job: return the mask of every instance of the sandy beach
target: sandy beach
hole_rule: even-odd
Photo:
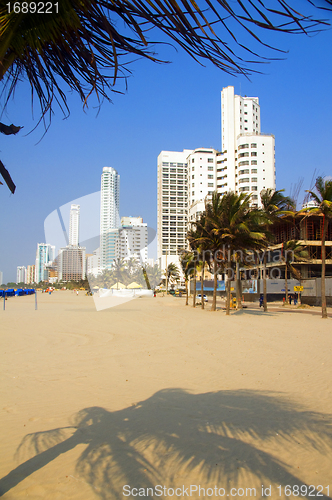
[[[274,498],[289,498],[287,484],[291,489],[292,497],[311,498],[319,493],[319,498],[332,498],[332,322],[313,314],[271,311],[266,314],[259,310],[244,310],[227,317],[224,311],[213,312],[185,306],[185,299],[169,297],[139,298],[119,306],[97,312],[92,298],[81,292],[57,291],[51,295],[39,293],[38,311],[34,310],[34,296],[18,297],[6,301],[6,311],[1,310],[1,421],[0,494],[6,500],[17,500],[23,498],[55,500],[70,499],[80,500],[117,499],[138,496],[151,496],[152,489],[160,485],[153,498],[175,498],[264,497]]]

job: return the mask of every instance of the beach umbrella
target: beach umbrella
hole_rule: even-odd
[[[111,285],[111,289],[125,289],[126,287],[125,285],[120,282],[115,283],[112,287]]]
[[[94,290],[98,290],[100,288],[98,286],[94,286],[93,288]]]
[[[136,282],[133,282],[126,287],[129,289],[135,289],[142,288],[142,286]]]

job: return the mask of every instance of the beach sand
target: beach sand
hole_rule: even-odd
[[[191,498],[208,498],[212,491],[194,491],[196,487],[213,488],[213,498],[223,495],[235,498],[248,498],[252,487],[251,497],[262,498],[262,488],[272,487],[270,498],[285,498],[285,486],[313,485],[324,495],[318,498],[332,498],[332,322],[313,314],[254,310],[245,310],[226,317],[224,311],[211,312],[185,305],[185,299],[172,297],[138,298],[120,306],[96,312],[92,297],[67,291],[57,291],[51,295],[38,293],[38,310],[34,311],[34,296],[18,297],[6,300],[6,311],[0,310],[1,332],[1,420],[0,492],[5,500],[120,499],[131,488],[151,488],[157,485],[178,489],[172,498],[188,498],[192,484]],[[165,490],[165,498],[171,497],[172,490]]]

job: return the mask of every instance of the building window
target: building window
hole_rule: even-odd
[[[208,179],[213,179],[214,176],[212,175],[208,175]]]
[[[257,160],[251,160],[251,165],[257,165]]]
[[[256,178],[258,177],[255,177],[251,179],[251,182],[255,182],[256,183],[258,179]]]
[[[252,174],[256,174],[257,173],[257,169],[251,169],[251,172]]]
[[[246,186],[244,187],[240,187],[239,190],[241,192],[246,192],[250,190],[249,187],[250,186]]]
[[[208,187],[214,187],[214,184],[212,183],[208,183]]]
[[[251,156],[257,156],[257,152],[251,152]]]
[[[214,159],[213,161],[213,158],[208,158],[207,162],[208,160],[208,163],[213,163]]]
[[[250,179],[248,178],[242,178],[244,179],[239,179],[239,184],[248,183]]]
[[[256,186],[252,186],[251,189],[253,191],[257,191],[258,189],[258,187]]]
[[[241,161],[239,162],[239,166],[249,165],[249,160],[244,160],[246,161]]]
[[[214,167],[212,166],[208,166],[208,170],[211,171],[215,170],[214,169]]]
[[[243,145],[239,145],[238,147],[239,151],[241,149],[249,148],[249,144],[241,144]]]
[[[194,158],[192,158],[192,163],[194,163]]]
[[[245,157],[248,157],[249,156],[249,152],[242,152],[244,153],[239,153],[238,157],[239,155],[239,158]]]
[[[249,169],[244,169],[239,171],[239,175],[248,174],[249,174]]]

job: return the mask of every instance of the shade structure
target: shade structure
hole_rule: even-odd
[[[94,286],[93,289],[96,290],[100,288],[98,286]]]
[[[123,283],[119,282],[116,283],[112,286],[109,288],[114,289],[125,289],[126,287]]]
[[[135,289],[142,288],[142,286],[136,282],[133,282],[126,287],[129,289]]]

